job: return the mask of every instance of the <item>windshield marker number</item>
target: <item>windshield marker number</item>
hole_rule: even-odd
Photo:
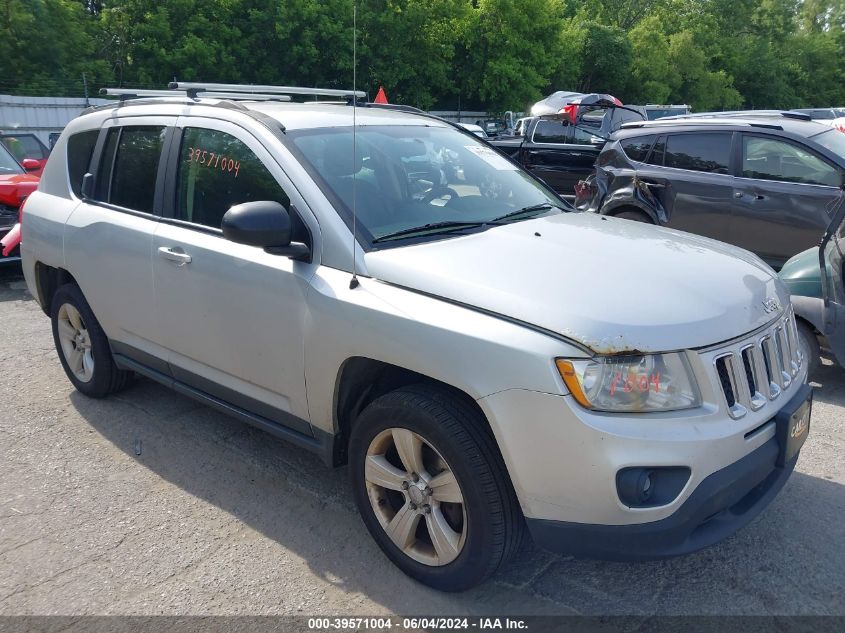
[[[189,155],[186,162],[195,162],[210,168],[230,173],[233,172],[236,179],[238,176],[240,164],[239,161],[199,148],[188,147]]]

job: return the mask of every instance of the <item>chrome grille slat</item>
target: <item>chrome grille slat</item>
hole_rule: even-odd
[[[794,314],[791,307],[782,318],[752,340],[747,340],[736,348],[732,345],[730,350],[717,354],[713,360],[716,375],[730,416],[735,419],[740,419],[749,411],[761,410],[767,402],[777,399],[792,383],[798,375],[803,364]]]

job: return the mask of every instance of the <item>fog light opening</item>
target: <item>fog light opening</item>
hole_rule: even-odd
[[[619,470],[616,477],[617,493],[621,502],[628,507],[635,508],[654,507],[668,504],[675,500],[687,483],[691,472],[688,467],[632,467]]]

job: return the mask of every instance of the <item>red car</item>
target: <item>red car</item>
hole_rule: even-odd
[[[39,177],[29,173],[41,168],[37,160],[23,159],[23,165],[19,164],[2,144],[0,144],[0,233],[2,248],[2,258],[0,262],[17,261],[17,248],[20,242],[20,210],[23,200],[38,187]]]
[[[27,160],[31,160],[30,165],[32,165],[26,170],[36,176],[40,177],[49,157],[50,151],[38,138],[35,134],[27,133],[7,133],[0,134],[0,142],[12,155],[19,163],[23,164]]]

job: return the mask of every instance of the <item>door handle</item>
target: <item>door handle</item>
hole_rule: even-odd
[[[179,266],[184,266],[192,261],[192,257],[185,253],[170,247],[163,246],[158,248],[158,252],[159,256],[171,261],[177,262]]]
[[[735,193],[734,191],[734,197],[738,199],[743,197],[744,193],[740,191],[736,191]]]

